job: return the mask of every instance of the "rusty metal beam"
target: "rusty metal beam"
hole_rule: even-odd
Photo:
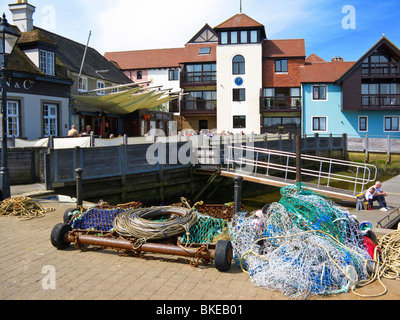
[[[171,255],[198,258],[209,260],[213,260],[215,256],[215,250],[207,248],[197,247],[187,248],[182,246],[154,243],[146,243],[136,248],[134,242],[124,239],[108,238],[89,235],[83,235],[75,234],[72,232],[65,233],[64,240],[67,242],[91,245],[116,249],[136,251],[137,252],[148,252]]]

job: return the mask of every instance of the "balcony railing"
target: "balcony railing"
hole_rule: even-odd
[[[400,77],[400,64],[397,64],[385,62],[379,63],[381,62],[377,62],[375,63],[367,64],[363,64],[362,71],[362,76],[365,77]]]
[[[301,111],[301,97],[299,96],[262,96],[260,99],[260,107],[262,112],[275,111],[282,111],[280,110],[289,111]]]
[[[362,105],[365,109],[365,107],[372,108],[400,108],[400,94],[377,94],[373,95],[362,95]]]
[[[181,75],[181,86],[194,85],[216,85],[217,80],[215,71],[212,71],[208,72],[182,72]]]
[[[215,114],[216,112],[216,100],[203,100],[197,99],[199,100],[186,100],[182,101],[181,106],[181,113],[184,114],[197,114],[195,113],[204,114]]]

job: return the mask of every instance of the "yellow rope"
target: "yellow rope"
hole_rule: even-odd
[[[55,208],[45,208],[40,205],[28,197],[22,196],[15,197],[11,197],[0,202],[0,216],[16,216],[18,221],[19,219],[24,221],[42,217],[48,212],[55,211]]]

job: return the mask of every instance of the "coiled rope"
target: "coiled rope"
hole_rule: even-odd
[[[44,217],[47,212],[55,211],[55,208],[45,208],[28,197],[22,196],[16,197],[11,197],[0,202],[0,215],[6,216],[16,216],[18,220],[26,221],[31,219]]]
[[[400,280],[400,230],[396,230],[379,238],[377,247],[375,249],[374,256],[374,260],[375,266],[374,271],[370,279],[357,283],[358,287],[363,287],[377,280],[378,280],[381,285],[384,289],[381,293],[376,294],[368,295],[361,294],[352,290],[353,293],[361,297],[377,297],[382,296],[386,294],[388,290],[382,281],[382,278],[390,279],[395,280]],[[377,252],[380,251],[380,254]]]
[[[116,217],[113,222],[113,227],[116,232],[122,236],[127,237],[132,237],[137,239],[137,245],[139,246],[150,240],[160,240],[167,239],[189,232],[190,228],[197,222],[197,213],[192,210],[194,209],[179,207],[164,206],[160,207],[156,207],[139,209],[127,210]],[[155,219],[163,216],[169,216],[168,220],[156,221]]]

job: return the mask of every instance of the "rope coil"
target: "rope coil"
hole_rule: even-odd
[[[24,221],[31,220],[35,218],[39,218],[44,217],[46,213],[51,212],[56,210],[53,208],[45,208],[28,197],[22,196],[18,196],[16,197],[11,197],[0,202],[0,215],[7,216],[16,216],[18,220]]]
[[[163,240],[189,232],[190,228],[197,223],[197,213],[191,209],[179,207],[164,206],[162,207],[157,207],[129,210],[125,211],[116,217],[113,222],[113,227],[116,232],[122,236],[127,237],[132,237],[138,239],[140,244],[150,240]],[[161,221],[154,219],[169,215],[169,218]]]

